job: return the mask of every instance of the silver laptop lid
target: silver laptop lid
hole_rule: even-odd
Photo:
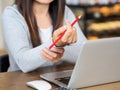
[[[84,44],[82,49],[77,60],[76,64],[71,77],[68,87],[77,88],[87,87],[89,86],[101,84],[108,83],[116,81],[120,81],[120,49],[120,38],[107,38],[109,39],[104,39],[93,41],[89,41]]]

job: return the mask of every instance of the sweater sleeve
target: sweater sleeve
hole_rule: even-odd
[[[73,26],[76,28],[77,32],[77,42],[73,44],[70,45],[76,45],[74,46],[78,45],[82,45],[84,42],[88,41],[87,40],[79,26],[78,22]],[[70,10],[71,9],[66,6],[65,9],[65,20],[63,21],[68,20],[72,23],[76,18],[72,11]]]
[[[9,53],[11,53],[11,54],[18,66],[22,71],[26,73],[27,72],[31,71],[39,67],[46,62],[47,62],[47,61],[43,59],[40,53],[43,48],[48,47],[49,47],[49,46],[52,42],[52,38],[47,42],[37,47],[33,48],[32,47],[30,44],[30,40],[27,29],[27,26],[24,25],[27,24],[20,19],[24,19],[20,17],[17,17],[20,15],[17,15],[18,13],[10,8],[6,8],[3,13],[2,17],[3,31],[5,42],[8,49]]]

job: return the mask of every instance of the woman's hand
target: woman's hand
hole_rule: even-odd
[[[47,60],[53,62],[58,62],[60,60],[64,53],[64,48],[52,48],[51,50],[46,48],[42,50],[41,53],[42,57]]]
[[[56,44],[56,46],[63,46],[74,43],[77,41],[77,33],[75,27],[71,27],[71,25],[69,21],[66,21],[66,28],[65,26],[61,27],[58,29],[54,31],[53,36],[53,41],[55,41],[60,34],[66,29],[67,30],[64,35]]]

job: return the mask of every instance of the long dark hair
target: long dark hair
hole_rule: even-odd
[[[35,47],[41,44],[41,43],[38,31],[38,27],[37,22],[35,16],[33,12],[33,2],[36,0],[15,0],[15,4],[16,4],[19,11],[23,16],[25,19],[29,29],[31,40],[33,47]],[[54,0],[54,1],[50,3],[49,10],[50,15],[52,20],[53,28],[53,30],[55,30],[61,26],[63,25],[64,12],[65,8],[65,0]]]

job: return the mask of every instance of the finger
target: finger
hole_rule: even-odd
[[[44,51],[44,52],[51,57],[56,58],[57,56],[57,54],[56,53],[49,50],[49,49],[46,48],[42,50]]]
[[[74,35],[73,43],[75,43],[77,40],[77,32],[75,27],[73,27]]]
[[[68,44],[70,44],[74,43],[74,40],[76,36],[76,30],[73,26],[72,29],[72,33],[70,37],[68,39]]]
[[[77,35],[76,28],[75,27],[71,28],[73,29],[73,35],[72,42],[70,43],[75,43],[77,39]]]
[[[67,42],[68,38],[71,36],[72,32],[72,28],[70,22],[66,21],[66,26],[67,30],[65,34],[62,38],[63,43],[64,42]]]
[[[42,57],[46,60],[47,60],[51,62],[58,62],[63,55],[64,54],[56,54],[58,55],[54,58],[55,57],[52,57],[42,50],[41,53]]]
[[[64,48],[52,48],[51,50],[54,52],[61,54],[64,53]]]
[[[60,61],[60,60],[63,55],[63,53],[61,54],[57,54],[57,56],[58,57],[54,58],[54,62],[56,62]]]
[[[75,36],[73,40],[73,42],[74,44],[77,40],[77,36]]]
[[[72,29],[72,33],[68,40],[68,43],[71,44],[72,44],[75,37],[75,32],[73,28]]]
[[[45,52],[43,50],[41,53],[44,59],[49,61],[52,62],[58,62],[60,60],[56,57],[57,58],[52,57]]]
[[[52,61],[53,58],[46,53],[42,50],[41,53],[42,56],[45,60]]]

